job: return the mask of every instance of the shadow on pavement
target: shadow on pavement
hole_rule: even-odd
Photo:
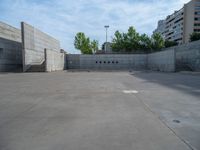
[[[150,72],[146,71],[148,72],[132,73],[130,74],[138,78],[140,78],[147,81],[144,82],[147,82],[154,83],[158,84],[184,92],[185,92],[194,96],[196,96],[200,97],[200,75],[198,74],[186,73],[188,74],[182,73],[168,73],[154,72]]]

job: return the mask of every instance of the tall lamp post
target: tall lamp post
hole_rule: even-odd
[[[106,30],[106,40],[105,47],[105,51],[107,51],[107,38],[109,25],[106,25],[104,26]]]

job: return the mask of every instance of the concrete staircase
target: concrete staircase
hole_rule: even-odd
[[[177,73],[179,71],[194,71],[193,66],[190,64],[186,62],[180,62],[182,63],[177,63],[176,65],[176,69]]]
[[[32,65],[25,71],[28,72],[45,72],[46,71],[45,62],[45,60],[42,64],[38,65]]]

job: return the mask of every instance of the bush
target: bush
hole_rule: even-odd
[[[190,35],[190,40],[191,42],[194,41],[200,40],[200,33],[197,33],[195,32]]]
[[[173,41],[167,41],[169,40],[165,41],[165,48],[172,47],[173,46],[177,46],[179,44],[177,42]]]

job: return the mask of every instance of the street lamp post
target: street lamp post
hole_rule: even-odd
[[[106,30],[106,40],[105,47],[105,51],[107,51],[107,38],[109,25],[106,25],[104,26]]]

